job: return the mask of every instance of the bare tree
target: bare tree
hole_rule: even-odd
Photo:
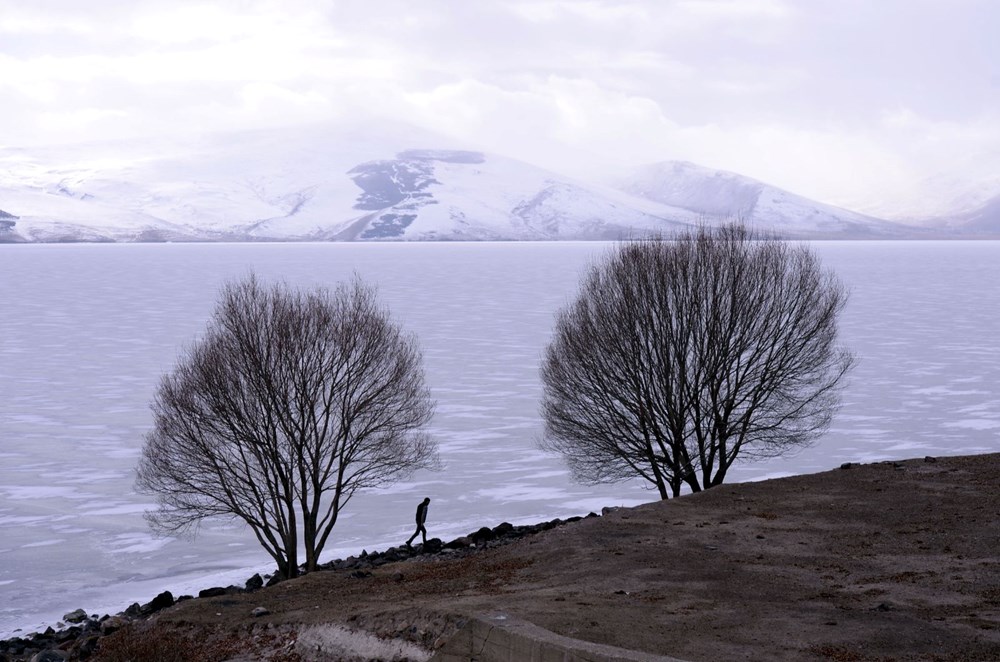
[[[160,508],[146,514],[153,529],[163,532],[183,532],[206,518],[219,516],[243,519],[286,578],[298,575],[300,540],[304,550],[306,571],[314,570],[339,514],[359,489],[381,486],[435,462],[436,446],[420,429],[431,419],[434,406],[424,379],[421,354],[414,337],[403,332],[378,303],[375,289],[356,279],[333,290],[297,291],[282,285],[264,287],[254,276],[226,285],[205,335],[186,352],[173,372],[163,377],[153,403],[154,429],[147,435],[138,468],[137,487],[157,497]]]
[[[848,298],[844,288],[807,247],[755,236],[741,224],[685,232],[671,241],[661,238],[625,242],[586,273],[578,298],[558,314],[555,332],[542,364],[544,447],[562,453],[577,478],[586,482],[613,482],[640,476],[654,485],[663,499],[680,494],[683,484],[696,492],[722,483],[735,460],[777,456],[812,442],[826,430],[838,405],[843,378],[854,362],[852,354],[837,344],[837,319]]]

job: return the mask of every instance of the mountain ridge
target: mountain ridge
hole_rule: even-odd
[[[932,228],[901,224],[816,202],[751,178],[682,161],[664,161],[639,168],[627,176],[608,183],[583,181],[403,126],[374,125],[275,130],[188,137],[184,140],[93,144],[36,149],[0,149],[0,224],[0,242],[108,241],[425,241],[458,240],[603,240],[670,232],[689,226],[739,218],[760,229],[791,238],[916,238],[961,233],[955,224]],[[977,230],[982,235],[1000,231],[992,222]]]

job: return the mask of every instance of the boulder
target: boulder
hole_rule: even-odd
[[[245,591],[254,591],[259,589],[263,587],[264,583],[262,578],[259,573],[257,573],[246,581],[245,586]]]
[[[91,635],[79,639],[70,650],[70,658],[84,660],[89,659],[96,651],[99,644],[100,637],[96,635]]]
[[[471,534],[470,537],[474,545],[478,547],[494,539],[493,531],[488,527],[483,527]]]
[[[503,522],[492,529],[492,532],[495,538],[506,536],[510,534],[514,531],[514,526],[507,522]]]
[[[212,587],[199,591],[198,597],[201,598],[216,597],[224,595],[227,593],[227,589],[222,587]]]
[[[129,620],[121,616],[114,616],[104,620],[100,624],[100,631],[103,636],[110,635],[124,627],[129,623]]]
[[[467,536],[463,536],[444,544],[444,549],[465,549],[469,547],[473,544],[471,538]]]
[[[88,619],[88,616],[85,610],[81,609],[77,609],[64,615],[62,620],[68,623],[80,623]]]
[[[271,613],[269,610],[264,607],[257,607],[252,610],[251,616],[256,618],[268,615]]]
[[[151,602],[141,607],[141,613],[146,615],[160,611],[173,605],[174,601],[173,594],[169,591],[164,591],[156,596]]]
[[[65,662],[68,658],[68,654],[62,651],[54,650],[45,650],[36,654],[30,658],[30,662]]]

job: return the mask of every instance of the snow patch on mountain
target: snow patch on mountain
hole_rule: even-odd
[[[757,227],[795,238],[889,238],[925,236],[922,230],[812,201],[753,179],[684,162],[669,161],[650,165],[609,186],[584,182],[505,157],[472,150],[466,145],[403,125],[371,122],[353,125],[328,125],[152,140],[25,149],[0,148],[0,206],[9,216],[0,216],[0,241],[80,241],[525,240],[610,239],[670,232],[694,224],[740,218]],[[980,214],[963,220],[998,233],[987,205]]]
[[[735,173],[712,169],[681,161],[667,161],[644,166],[617,183],[626,192],[667,205],[679,207],[700,214],[705,222],[740,219],[760,229],[773,231],[782,236],[808,238],[837,237],[868,238],[909,236],[916,232],[914,228],[890,222],[814,201]]]

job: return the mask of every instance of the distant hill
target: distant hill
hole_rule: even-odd
[[[745,176],[730,172],[705,168],[692,163],[680,161],[666,161],[641,168],[618,183],[622,190],[637,196],[704,215],[709,219],[741,218],[755,227],[774,231],[783,236],[809,238],[833,237],[842,238],[895,238],[920,234],[912,227],[887,221],[814,201]]]
[[[181,140],[151,140],[28,149],[0,149],[0,203],[6,211],[0,241],[226,241],[545,240],[616,239],[741,217],[753,225],[796,238],[895,238],[925,236],[928,230],[889,222],[813,201],[744,176],[681,162],[664,162],[645,167],[613,185],[585,182],[494,154],[471,150],[448,139],[404,126],[372,123],[364,125],[308,127],[186,137]]]

